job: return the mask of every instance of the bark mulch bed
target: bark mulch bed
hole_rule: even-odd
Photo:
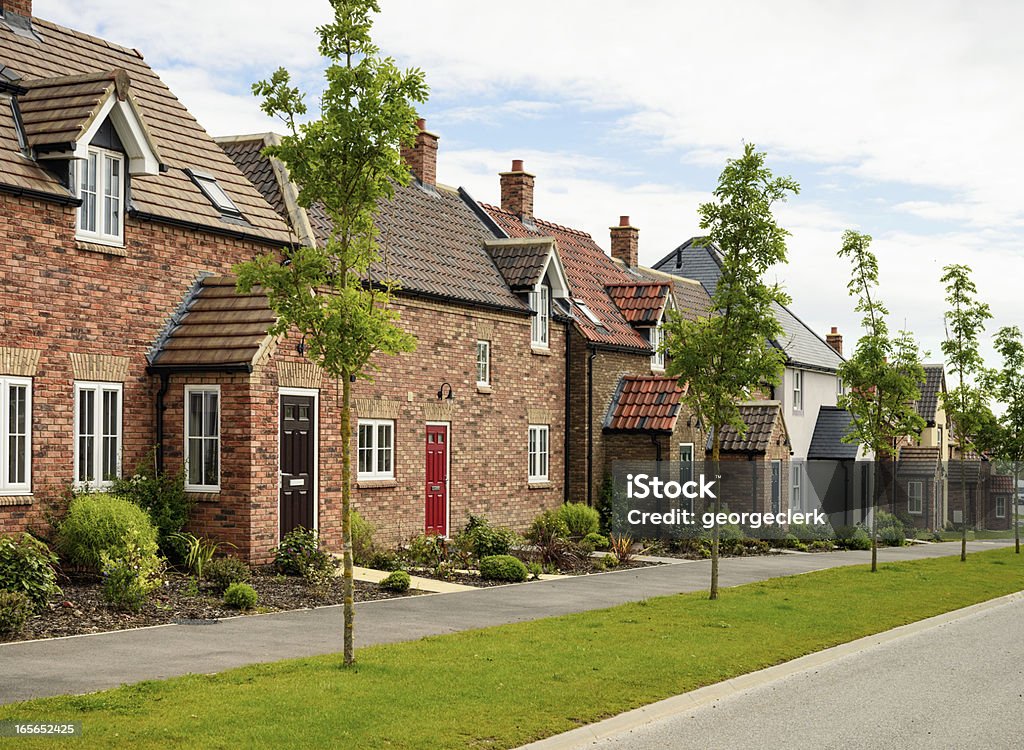
[[[447,577],[443,577],[437,574],[435,570],[423,568],[410,568],[408,572],[412,575],[426,578],[482,588],[507,585],[506,581],[496,581],[484,580],[474,573],[456,572]],[[663,563],[635,560],[612,567],[601,568],[591,559],[574,568],[559,571],[559,575],[582,575],[661,565]]]
[[[51,602],[48,610],[31,616],[19,640],[25,640],[95,633],[173,623],[200,624],[247,613],[225,607],[219,596],[206,586],[200,586],[198,593],[190,589],[190,578],[176,573],[165,574],[165,585],[154,593],[139,613],[121,612],[112,608],[103,598],[101,586],[96,578],[75,577],[61,582],[63,596]],[[326,596],[316,596],[300,577],[280,576],[266,568],[253,571],[249,584],[255,588],[259,597],[257,607],[249,613],[261,613],[311,608],[343,603],[342,579],[336,578]],[[417,595],[422,592],[394,593],[382,590],[376,584],[355,581],[355,598],[357,602]]]

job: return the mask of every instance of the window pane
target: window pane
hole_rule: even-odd
[[[219,394],[214,391],[204,393],[205,416],[204,419],[204,436],[214,438],[218,436],[219,427],[218,420],[218,406]]]
[[[196,438],[190,438],[188,441],[188,454],[187,458],[188,468],[188,483],[192,485],[202,485],[202,469],[203,465],[202,450],[203,440]]]
[[[368,424],[360,424],[358,428],[358,473],[371,473],[373,469],[372,456],[372,451],[374,431],[373,426]]]
[[[205,453],[203,465],[204,470],[202,484],[209,486],[214,486],[218,484],[219,480],[219,458],[218,441],[214,438],[203,440]]]
[[[189,410],[188,417],[187,433],[189,437],[198,437],[202,435],[202,428],[203,394],[198,392],[191,392],[189,395],[188,406]]]
[[[104,233],[111,236],[120,236],[121,176],[121,161],[116,157],[104,156],[105,167],[104,206]]]
[[[79,458],[76,477],[79,481],[88,482],[93,480],[94,476],[93,465],[95,412],[94,408],[95,390],[80,390],[79,395],[78,411],[79,409],[78,424],[79,435],[78,442]]]

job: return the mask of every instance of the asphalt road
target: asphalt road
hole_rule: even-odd
[[[814,748],[872,749],[883,748],[1024,748],[1024,600],[1019,599],[839,659],[823,666],[764,684],[699,708],[689,710],[603,740],[577,746],[591,750],[644,750]]]

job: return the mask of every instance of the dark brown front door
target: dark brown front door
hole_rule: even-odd
[[[315,500],[314,475],[316,420],[315,399],[311,396],[280,395],[280,534],[282,538],[290,531],[300,526],[307,529],[314,529],[314,504]]]
[[[448,427],[443,425],[427,425],[426,430],[426,477],[425,534],[431,535],[447,536],[448,500],[447,496],[448,446]]]

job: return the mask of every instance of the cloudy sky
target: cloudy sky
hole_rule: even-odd
[[[433,93],[423,111],[429,129],[440,134],[439,181],[464,187],[479,200],[498,202],[497,174],[519,157],[537,177],[535,212],[539,217],[588,230],[607,248],[609,226],[626,213],[641,230],[641,261],[650,265],[698,232],[696,206],[709,198],[725,160],[740,153],[745,140],[768,152],[771,169],[797,178],[803,191],[777,210],[781,221],[792,233],[788,265],[776,271],[794,300],[793,309],[820,333],[837,324],[851,345],[860,329],[845,288],[849,268],[835,256],[843,229],[856,228],[873,236],[893,326],[913,329],[935,362],[940,359],[944,303],[939,277],[945,263],[968,263],[996,317],[991,327],[1024,323],[1024,191],[1019,187],[1024,161],[1017,136],[1024,118],[1024,47],[1017,38],[1024,23],[1024,4],[1017,2],[876,2],[727,0],[720,2],[566,0],[493,3],[458,0],[384,0],[374,36],[387,55],[425,71]],[[212,135],[281,129],[262,115],[249,85],[283,64],[312,93],[318,89],[322,64],[316,54],[314,27],[330,16],[327,0],[220,0],[203,4],[185,0],[35,0],[36,15],[139,49]]]

